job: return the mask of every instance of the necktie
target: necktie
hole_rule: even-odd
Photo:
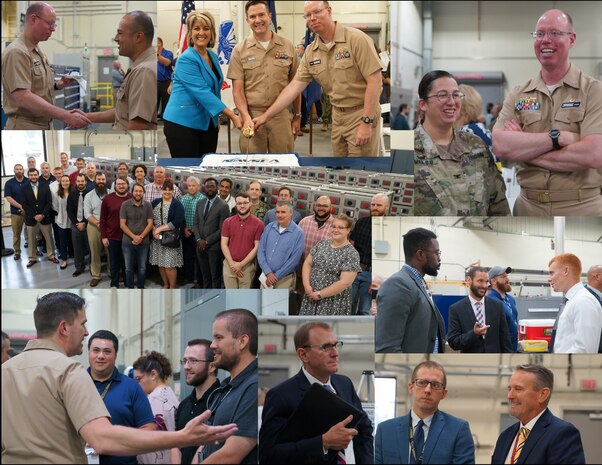
[[[424,446],[424,429],[423,431],[424,421],[420,420],[417,425],[415,429],[413,438],[414,442],[414,450],[410,454],[410,463],[418,463],[418,460],[422,454],[422,450]]]
[[[475,303],[475,311],[477,322],[478,322],[481,327],[485,324],[482,309],[482,301],[481,303],[480,301]]]
[[[38,186],[36,185],[31,186],[33,187],[33,192],[36,199],[38,198]]]
[[[80,192],[79,195],[77,210],[77,218],[78,222],[82,222],[83,221],[84,209],[83,192]]]
[[[514,464],[516,463],[520,455],[525,442],[530,432],[530,430],[525,427],[521,427],[519,433],[518,439],[516,447],[512,456],[511,463]]]
[[[558,323],[561,315],[568,301],[567,297],[563,297],[561,304],[560,304],[558,313],[553,327],[551,341],[549,351],[551,353],[553,353],[554,349],[555,340],[556,336]]]
[[[207,202],[205,208],[203,217],[205,221],[206,220],[208,213],[210,209],[211,200],[207,200]]]
[[[345,457],[345,451],[343,450],[341,451],[337,451],[337,459],[336,463],[339,464],[345,464],[347,463]],[[323,384],[324,388],[328,390],[330,392],[336,395],[336,392],[335,392],[333,387],[328,384]]]

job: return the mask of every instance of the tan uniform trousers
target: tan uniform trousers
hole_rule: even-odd
[[[242,153],[292,153],[294,149],[294,140],[291,127],[292,119],[292,115],[287,108],[273,117],[263,126],[259,130],[255,130],[253,137],[247,138],[240,133],[239,145]],[[254,118],[259,116],[265,112],[266,108],[249,107],[249,113]]]
[[[243,277],[239,277],[231,271],[228,261],[224,259],[223,264],[223,278],[225,289],[251,289],[257,266],[254,261],[250,263],[242,270],[243,274]]]
[[[13,236],[13,244],[14,254],[21,254],[21,234],[23,230],[24,222],[25,219],[23,215],[11,214],[11,224]]]
[[[49,260],[55,258],[55,246],[52,234],[52,228],[51,224],[44,224],[38,223],[34,226],[29,226],[27,229],[27,234],[29,246],[28,250],[29,260],[32,261],[37,260],[37,246],[36,236],[39,231],[46,241],[46,247]]]
[[[342,109],[332,105],[332,132],[331,137],[333,156],[338,157],[374,157],[379,156],[380,150],[380,138],[381,124],[380,109],[374,117],[374,121],[372,125],[370,142],[365,146],[355,146],[356,132],[360,124],[363,111],[363,106],[354,107]]]
[[[110,276],[110,264],[107,251],[102,242],[100,230],[96,227],[89,223],[86,229],[90,251],[90,272],[93,279],[101,279],[101,256],[105,253],[107,256],[107,272]]]
[[[9,115],[4,129],[9,130],[51,130],[51,122],[44,120],[37,120],[29,119],[25,117],[16,115]]]
[[[602,188],[586,188],[586,189],[563,191],[549,191],[530,189],[521,189],[521,192],[515,203],[513,210],[513,216],[602,216]]]
[[[279,280],[273,287],[273,289],[287,289],[290,291],[294,290],[296,285],[296,273],[293,272]],[[266,289],[262,284],[260,289]]]

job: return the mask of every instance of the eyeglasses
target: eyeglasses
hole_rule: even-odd
[[[54,29],[56,29],[57,25],[57,22],[51,22],[46,20],[40,16],[36,14],[35,16],[40,19],[47,24],[49,28]]]
[[[428,100],[428,99],[436,97],[437,98],[439,102],[443,103],[447,102],[450,97],[455,101],[460,101],[464,99],[465,95],[464,93],[457,91],[450,94],[448,92],[442,91],[443,92],[438,92],[437,94],[424,98],[424,100]]]
[[[305,14],[303,14],[303,18],[306,20],[308,20],[313,17],[321,15],[325,8],[323,8],[321,9],[315,10],[312,12]]]
[[[343,341],[337,341],[334,343],[327,343],[320,345],[307,345],[302,347],[305,348],[317,348],[324,352],[329,352],[333,349],[341,350],[339,349],[341,349],[343,345]]]
[[[531,34],[534,39],[541,40],[547,35],[550,39],[554,40],[559,38],[563,35],[568,35],[573,34],[572,32],[554,31],[536,31],[531,33]]]
[[[435,390],[442,390],[446,387],[445,386],[444,384],[436,381],[430,381],[423,379],[417,379],[412,383],[414,384],[420,388],[425,388],[430,384],[432,389]]]
[[[188,363],[189,363],[194,366],[198,364],[203,362],[208,363],[210,363],[210,361],[206,360],[191,359],[187,359],[185,358],[180,360],[180,364],[183,366],[184,366]]]

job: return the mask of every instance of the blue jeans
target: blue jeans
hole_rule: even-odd
[[[369,291],[372,279],[370,271],[361,271],[356,277],[352,285],[352,294],[353,304],[352,309],[357,309],[357,315],[369,315],[371,306],[371,296]]]
[[[66,228],[64,229],[57,225],[59,239],[58,244],[59,254],[59,258],[64,261],[67,261],[69,252],[73,253],[73,248],[71,240],[71,228]]]
[[[138,245],[128,244],[124,242],[122,244],[122,250],[125,263],[125,279],[126,287],[130,289],[134,289],[134,263],[136,260],[138,267],[138,274],[137,287],[140,289],[144,289],[146,274],[146,266],[150,243],[142,244]]]
[[[111,279],[110,286],[117,288],[119,287],[119,276],[125,268],[124,263],[124,257],[122,251],[122,241],[112,240],[114,239],[109,239],[109,245],[108,250],[109,254],[110,272]]]

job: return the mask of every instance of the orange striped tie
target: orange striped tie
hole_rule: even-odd
[[[530,430],[525,427],[521,427],[520,430],[517,444],[516,448],[512,457],[511,463],[514,464],[516,463],[520,455],[525,442],[530,432]]]

